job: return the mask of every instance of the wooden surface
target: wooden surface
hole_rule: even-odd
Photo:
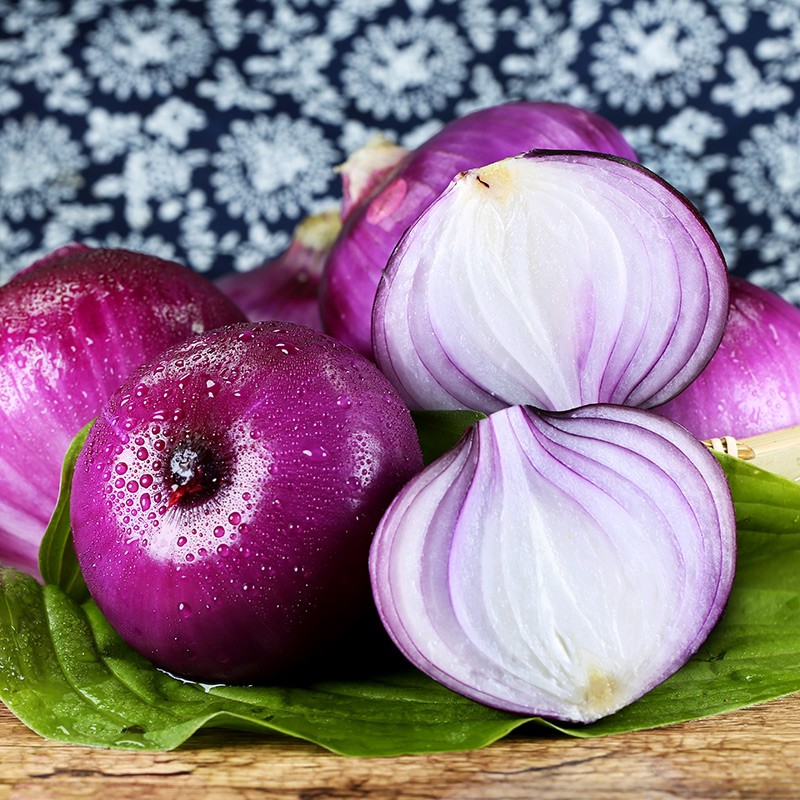
[[[215,800],[281,798],[311,800],[379,798],[389,800],[428,800],[432,798],[522,800],[537,798],[638,798],[800,798],[800,694],[771,703],[710,719],[648,732],[584,741],[546,734],[512,736],[483,750],[464,753],[384,759],[347,759],[332,755],[314,746],[282,737],[257,737],[239,733],[202,732],[181,749],[167,753],[113,752],[48,743],[31,733],[0,704],[0,800],[126,799]]]

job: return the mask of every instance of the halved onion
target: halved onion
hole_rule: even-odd
[[[373,302],[381,274],[393,249],[406,229],[445,188],[460,171],[477,167],[536,148],[596,151],[635,159],[634,152],[622,135],[609,121],[589,111],[564,103],[522,101],[484,108],[453,121],[407,156],[399,149],[371,143],[364,154],[351,157],[344,172],[346,193],[345,204],[347,219],[325,267],[321,289],[322,318],[327,332],[367,356],[371,356],[370,320]],[[360,172],[370,177],[352,180],[353,172]]]
[[[594,721],[632,702],[676,671],[700,646],[720,616],[731,588],[735,558],[735,520],[728,484],[715,458],[680,426],[650,411],[618,406],[593,406],[562,413],[538,412],[529,407],[512,406],[476,423],[458,445],[407,483],[383,517],[371,546],[370,567],[374,598],[385,627],[404,654],[420,669],[450,688],[483,703],[516,712],[582,722]]]
[[[669,400],[695,378],[711,357],[722,336],[728,305],[728,276],[723,256],[706,222],[688,200],[658,176],[629,160],[582,152],[534,151],[459,175],[406,233],[392,256],[377,293],[373,315],[373,342],[376,360],[412,407],[435,409],[469,408],[489,413],[511,404],[530,404],[553,411],[599,402],[651,407]]]

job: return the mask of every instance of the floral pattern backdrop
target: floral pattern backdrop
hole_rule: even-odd
[[[623,130],[643,161],[689,196],[709,220],[733,270],[800,302],[800,2],[796,0],[492,0],[161,0],[154,2],[118,0],[0,0],[0,283],[41,254],[71,240],[141,249],[179,260],[211,276],[251,268],[282,251],[300,218],[338,203],[340,186],[334,167],[379,130],[410,148],[432,134],[443,122],[482,106],[519,98],[567,101],[600,112]]]

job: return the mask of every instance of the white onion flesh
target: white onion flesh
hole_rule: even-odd
[[[735,523],[730,493],[722,470],[708,451],[679,426],[651,412],[626,407],[594,406],[556,415],[516,405],[496,413],[474,426],[458,445],[407,484],[382,519],[372,544],[370,567],[374,595],[382,621],[398,646],[417,667],[452,689],[485,704],[517,712],[581,722],[594,721],[632,702],[674,672],[695,652],[718,619],[730,590],[735,563]]]
[[[406,233],[391,259],[377,294],[373,315],[373,344],[377,362],[412,407],[435,409],[469,408],[489,413],[511,404],[529,404],[553,411],[594,403],[610,403],[652,407],[674,396],[701,372],[721,339],[727,309],[728,275],[720,249],[704,220],[684,197],[654,174],[625,159],[591,153],[534,151],[459,175]]]

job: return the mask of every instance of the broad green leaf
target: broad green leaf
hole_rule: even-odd
[[[389,755],[477,748],[497,739],[524,722],[522,718],[486,708],[452,693],[396,660],[392,670],[354,680],[338,678],[262,687],[203,686],[171,677],[131,651],[112,630],[91,600],[80,606],[55,587],[41,587],[28,575],[8,569],[0,574],[0,696],[22,721],[42,735],[54,740],[111,748],[172,749],[204,726],[287,733],[317,743],[336,752],[353,755]]]
[[[9,569],[0,574],[0,697],[21,720],[45,737],[80,744],[118,748],[170,749],[180,745],[201,727],[221,727],[290,734],[346,755],[379,756],[479,748],[526,724],[529,735],[536,735],[536,723],[549,725],[573,736],[590,737],[656,727],[724,712],[800,690],[800,486],[728,457],[721,457],[734,497],[739,528],[738,565],[734,588],[722,619],[696,656],[663,684],[618,713],[588,726],[565,725],[498,712],[453,694],[396,658],[370,660],[371,643],[367,643],[354,663],[319,667],[319,675],[296,676],[293,681],[262,687],[204,686],[170,677],[131,651],[114,633],[91,601],[79,604],[54,586],[41,587],[30,577]]]
[[[412,412],[412,417],[416,426],[425,465],[429,464],[456,444],[471,425],[486,417],[484,413],[468,410],[421,410]]]
[[[77,458],[85,442],[94,420],[79,431],[68,448],[62,467],[58,500],[39,549],[39,569],[45,583],[57,586],[78,602],[88,599],[89,595],[78,564],[73,545],[70,518],[70,506],[71,484]]]

